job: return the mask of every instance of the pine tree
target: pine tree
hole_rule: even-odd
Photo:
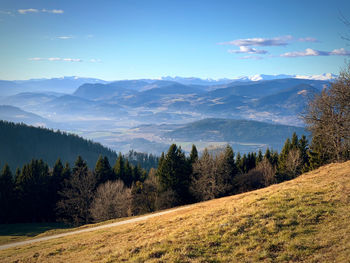
[[[76,160],[72,171],[74,175],[75,174],[78,172],[87,172],[88,170],[87,164],[80,155],[79,155]]]
[[[160,163],[157,172],[159,179],[161,190],[163,193],[169,190],[174,192],[177,200],[169,205],[171,206],[179,204],[184,204],[190,200],[189,191],[188,189],[190,180],[190,173],[191,171],[185,156],[181,149],[174,144],[172,144],[169,149],[168,152],[164,158]]]
[[[294,149],[298,148],[299,144],[299,142],[297,134],[294,132],[292,136],[291,142],[290,145],[290,149]]]
[[[263,157],[262,150],[260,149],[259,148],[258,154],[256,158],[256,167],[261,161],[262,163]]]
[[[224,151],[216,158],[218,174],[216,181],[217,185],[219,185],[221,188],[220,192],[218,197],[223,196],[225,196],[233,192],[233,181],[234,177],[238,174],[238,169],[235,162],[233,150],[231,146],[227,145]]]
[[[286,180],[287,174],[287,163],[288,155],[292,147],[291,142],[289,138],[287,138],[279,156],[278,163],[278,168],[277,172],[278,176],[277,180],[280,182]]]
[[[269,148],[270,147],[267,147],[265,152],[264,157],[265,158],[271,162],[271,152]]]
[[[125,161],[124,175],[124,179],[123,177],[122,180],[127,187],[131,187],[133,180],[132,171],[132,167],[129,162],[127,158]]]
[[[63,186],[64,180],[63,172],[64,168],[60,159],[59,157],[55,164],[52,171],[50,180],[49,185],[49,199],[50,197],[49,203],[51,212],[50,216],[51,220],[55,220],[55,212],[54,212],[56,205],[59,200],[60,196],[59,195],[59,191],[61,191]]]
[[[309,171],[309,165],[310,167],[309,160],[309,153],[308,155],[309,149],[308,144],[308,140],[307,140],[305,135],[303,135],[300,139],[298,143],[298,145],[300,152],[300,156],[302,161],[301,168],[301,172],[303,173]]]
[[[70,166],[68,162],[66,162],[62,172],[63,182],[66,180],[68,180],[71,176],[71,171]]]
[[[147,175],[147,173],[145,177],[144,175],[144,171],[145,172],[140,166],[141,165],[135,165],[137,166],[132,166],[132,180],[135,184],[138,181],[142,182],[146,179]],[[152,167],[151,169],[153,169]]]
[[[79,155],[73,168],[73,173],[68,180],[65,181],[65,185],[62,191],[60,192],[61,200],[58,202],[57,207],[59,217],[66,222],[78,225],[81,224],[85,224],[91,222],[92,219],[90,211],[90,205],[92,201],[96,187],[96,178],[93,173],[89,171],[86,163],[83,159]]]
[[[48,220],[51,214],[49,200],[50,202],[49,187],[49,173],[48,166],[41,160],[32,160],[29,164],[25,165],[22,170],[20,175],[16,179],[16,187],[18,191],[19,197],[19,202],[21,206],[21,213],[22,217],[19,219],[22,221],[29,221],[36,222],[44,220]]]
[[[237,169],[239,174],[242,174],[243,172],[243,165],[241,155],[239,151],[236,156],[236,163]]]
[[[14,203],[14,182],[12,174],[10,168],[7,164],[5,164],[1,172],[0,177],[0,212],[1,210],[0,217],[0,223],[7,223],[11,221],[13,217]]]
[[[124,159],[121,153],[119,153],[118,157],[115,164],[113,168],[113,171],[115,175],[116,179],[118,179],[123,180],[123,179],[125,176],[125,168]]]
[[[102,157],[100,154],[99,158],[96,163],[94,173],[97,181],[97,185],[104,183],[107,181],[112,179],[112,170],[107,157]]]
[[[198,160],[198,152],[196,147],[193,143],[189,158],[191,166],[192,165]]]

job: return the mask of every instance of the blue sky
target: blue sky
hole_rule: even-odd
[[[0,0],[0,79],[21,79],[71,76],[94,77],[108,80],[146,78],[157,78],[163,76],[174,76],[212,78],[231,78],[244,75],[267,74],[292,74],[313,75],[327,72],[337,74],[350,56],[350,41],[346,41],[340,36],[350,34],[350,29],[340,21],[341,13],[350,20],[350,1],[346,0],[291,1],[287,0],[266,0],[234,1],[214,0],[210,1],[174,0],[147,1],[119,0],[86,1],[74,0]]]

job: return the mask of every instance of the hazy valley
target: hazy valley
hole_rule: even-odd
[[[146,79],[109,82],[97,79],[70,77],[51,79],[20,81],[1,81],[0,113],[1,119],[71,132],[103,144],[117,151],[126,152],[132,149],[143,152],[159,154],[175,142],[188,151],[194,141],[201,151],[204,147],[219,148],[228,143],[232,145],[236,151],[244,152],[255,151],[268,147],[280,150],[286,138],[295,131],[300,135],[305,133],[300,115],[311,98],[330,84],[332,75],[326,74],[320,76],[299,78],[287,75],[243,77],[238,79],[206,80],[197,78],[163,78],[159,80]],[[273,127],[273,140],[259,136],[266,126]],[[252,135],[248,139],[227,135],[234,126],[236,134],[248,132]],[[206,130],[206,134],[196,133],[195,127],[199,124]],[[226,125],[217,125],[213,122],[226,122]],[[187,131],[180,136],[174,131]],[[241,120],[230,124],[231,120]]]

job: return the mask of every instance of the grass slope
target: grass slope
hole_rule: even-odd
[[[340,164],[332,164],[301,176],[294,180],[260,190],[201,203],[190,208],[137,223],[101,230],[11,249],[0,251],[0,262],[7,262],[155,262],[349,262],[350,250],[350,162]]]

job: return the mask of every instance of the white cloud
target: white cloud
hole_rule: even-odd
[[[102,61],[99,59],[90,59],[89,61],[93,63],[98,63]]]
[[[8,15],[12,15],[12,12],[8,11],[0,10],[0,14]]]
[[[45,58],[33,57],[35,58],[30,58],[27,60],[34,61],[56,61],[73,62],[83,62],[83,60],[82,59],[70,58],[65,58],[55,57]]]
[[[247,59],[260,60],[264,58],[260,56],[259,56],[246,56],[238,58],[241,59]]]
[[[343,49],[345,48],[341,48],[339,49],[335,49],[329,53],[331,54],[329,55],[335,55],[348,56],[350,55],[350,51],[348,50]]]
[[[30,58],[27,60],[36,61],[41,61],[46,59],[35,57],[34,58]]]
[[[229,53],[238,54],[242,53],[255,54],[264,54],[269,53],[265,50],[260,50],[253,48],[252,48],[245,46],[241,46],[240,45],[239,50],[228,50]]]
[[[72,36],[59,36],[55,38],[59,39],[64,40],[75,38]]]
[[[299,38],[298,41],[301,42],[319,42],[316,38],[310,37],[305,37],[303,38]]]
[[[62,14],[65,12],[63,10],[59,9],[51,9],[53,10],[42,9],[42,12],[50,13],[57,14]]]
[[[63,14],[64,12],[63,10],[59,9],[54,9],[50,10],[46,9],[39,10],[39,9],[30,8],[28,9],[18,9],[18,13],[22,14],[33,13],[37,13],[41,12],[46,13],[59,14]]]
[[[61,60],[69,62],[82,62],[82,60],[80,59],[68,58],[64,58]]]
[[[50,57],[52,58],[48,58],[47,60],[52,61],[59,61],[63,59],[56,57]]]
[[[22,14],[33,13],[37,13],[40,11],[37,9],[29,8],[31,9],[18,9],[18,13]]]
[[[296,57],[315,56],[329,56],[333,55],[346,56],[350,56],[350,51],[346,50],[344,48],[336,49],[332,50],[334,51],[324,51],[316,50],[309,48],[308,48],[304,51],[299,51],[287,52],[283,54],[279,55],[282,57]]]
[[[233,40],[233,41],[218,43],[221,45],[226,45],[245,46],[285,46],[289,44],[293,37],[288,35],[289,36],[284,36],[272,38],[255,38],[241,39]]]

